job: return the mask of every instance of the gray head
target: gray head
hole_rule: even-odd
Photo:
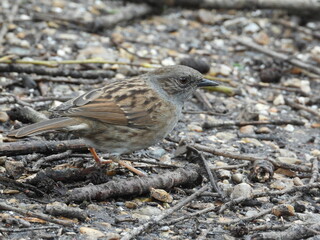
[[[168,97],[173,98],[174,100],[182,102],[188,99],[196,89],[197,87],[212,86],[217,86],[217,83],[203,78],[202,74],[196,70],[192,68],[186,66],[180,65],[170,66],[162,67],[154,71],[148,73],[149,78],[156,86],[160,86],[160,91],[164,91]]]

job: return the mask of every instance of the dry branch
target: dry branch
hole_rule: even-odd
[[[177,6],[197,8],[207,8],[212,9],[210,8],[227,9],[254,9],[258,8],[265,9],[273,9],[296,10],[300,11],[303,10],[320,10],[320,2],[316,0],[294,0],[296,1],[288,0],[254,0],[256,1],[248,0],[129,0],[132,2],[146,2],[155,5],[161,6],[165,4],[172,6]]]
[[[173,187],[187,184],[191,184],[197,181],[200,177],[197,171],[197,167],[194,165],[190,165],[184,169],[180,168],[172,172],[167,172],[161,175],[154,175],[146,177],[134,177],[129,179],[124,180],[112,181],[103,184],[92,186],[92,185],[80,188],[74,189],[68,193],[68,201],[76,201],[93,200],[93,199],[101,201],[105,200],[109,198],[114,197],[133,195],[138,195],[149,192],[150,187],[156,188],[169,189]]]
[[[73,222],[64,220],[60,220],[52,217],[49,215],[44,214],[42,213],[38,213],[27,210],[25,210],[21,208],[11,206],[2,201],[0,203],[0,210],[12,211],[23,215],[37,218],[42,219],[46,221],[69,227],[71,227],[73,226]]]
[[[250,39],[246,37],[236,37],[234,36],[229,38],[243,45],[253,49],[259,52],[261,52],[267,55],[275,58],[280,59],[300,68],[305,69],[316,74],[320,75],[320,68],[319,68],[315,66],[301,61],[285,54],[271,50],[272,49],[267,48],[255,43]]]
[[[78,78],[94,79],[101,78],[111,78],[115,76],[115,72],[108,70],[93,70],[83,71],[67,69],[56,69],[48,68],[41,66],[42,67],[31,65],[25,66],[14,64],[1,64],[0,67],[0,72],[11,72],[32,74],[33,73],[39,75],[46,75],[54,77],[59,76]]]
[[[0,156],[10,156],[23,155],[30,154],[35,152],[40,153],[46,153],[46,154],[66,151],[69,150],[87,150],[88,147],[84,143],[83,141],[79,140],[56,141],[32,141],[28,140],[30,141],[22,141],[10,143],[2,143],[0,146]]]

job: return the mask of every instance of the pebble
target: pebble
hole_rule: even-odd
[[[218,70],[219,73],[224,76],[229,76],[231,74],[232,70],[232,68],[226,65],[222,64],[222,66],[221,64]]]
[[[267,127],[260,127],[262,128],[258,128],[256,131],[256,133],[262,134],[266,134],[271,133],[271,129]]]
[[[81,234],[87,235],[87,239],[93,240],[103,237],[105,237],[105,234],[102,232],[98,230],[92,228],[86,227],[80,227],[79,230]]]
[[[160,147],[150,147],[148,153],[148,154],[154,158],[158,159],[162,157],[165,153],[166,155],[166,150]]]
[[[296,158],[288,157],[278,157],[277,160],[284,163],[291,164],[300,164],[302,161]]]
[[[150,188],[150,194],[152,198],[153,196],[153,198],[158,200],[162,202],[171,203],[173,201],[173,197],[167,192],[165,190],[161,189]]]
[[[264,146],[260,141],[254,138],[242,138],[242,140],[241,138],[242,142],[246,143],[250,143],[256,146]]]
[[[256,23],[252,22],[250,23],[243,28],[244,32],[249,33],[254,33],[259,31],[260,29],[260,28]]]
[[[139,205],[135,202],[131,201],[126,201],[125,204],[126,207],[130,209],[136,209],[138,206]]]
[[[203,128],[201,126],[194,124],[189,124],[188,126],[188,130],[198,132],[203,132]]]
[[[247,125],[242,127],[241,127],[239,131],[243,134],[254,134],[254,126],[252,125]]]
[[[281,204],[283,205],[276,206],[272,208],[272,213],[276,216],[278,217],[283,216],[293,216],[295,215],[295,211],[293,206],[290,204]]]
[[[304,184],[300,178],[298,177],[294,177],[293,180],[294,185],[296,186],[300,186],[304,185]]]
[[[270,187],[274,189],[281,190],[288,188],[290,188],[294,186],[293,180],[291,179],[284,178],[282,179],[277,180],[270,184]],[[275,173],[274,177],[276,175]]]
[[[5,112],[0,112],[0,122],[2,122],[3,123],[8,121],[9,119],[9,117],[7,113]]]
[[[220,169],[216,172],[218,172],[219,178],[220,179],[230,179],[231,177],[231,172],[227,170],[221,169]]]
[[[305,93],[311,93],[311,91],[310,82],[306,80],[302,80],[301,82],[301,86],[300,89]]]
[[[314,224],[315,223],[319,223],[320,221],[320,214],[314,213],[297,213],[297,217],[301,220],[306,223]]]
[[[235,186],[234,187],[230,197],[233,199],[235,199],[241,197],[248,197],[246,198],[252,197],[253,191],[252,187],[249,184],[245,183],[241,183]]]
[[[135,210],[135,213],[142,215],[153,216],[161,214],[162,211],[159,208],[150,206],[146,206],[144,207],[143,207],[139,209]]]
[[[296,153],[293,152],[289,150],[285,149],[279,149],[279,153],[281,157],[297,158],[297,157]]]
[[[320,156],[320,150],[319,149],[315,149],[311,151],[311,154],[314,156]]]
[[[277,95],[273,101],[273,104],[276,105],[284,105],[285,103],[285,102],[284,98],[282,94],[279,94],[278,97]]]
[[[293,132],[295,129],[293,125],[289,124],[287,124],[286,127],[284,127],[285,130],[289,132]]]
[[[237,183],[241,183],[243,180],[243,174],[239,173],[236,173],[232,175],[232,180]]]
[[[5,164],[6,173],[10,176],[16,179],[20,177],[23,173],[25,169],[24,164],[22,161],[8,160],[7,161],[6,159]]]
[[[248,217],[252,217],[258,214],[258,211],[254,210],[250,210],[246,212],[245,216]]]
[[[228,141],[237,137],[236,134],[234,134],[230,132],[218,132],[216,135],[217,138],[221,140]]]

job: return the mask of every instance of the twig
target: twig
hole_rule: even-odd
[[[320,112],[317,111],[309,108],[300,104],[294,102],[294,101],[287,99],[285,99],[286,105],[287,103],[290,107],[306,111],[318,117],[319,119],[320,117]]]
[[[61,225],[68,227],[71,227],[75,224],[72,222],[64,220],[60,220],[52,217],[49,215],[44,214],[40,213],[33,212],[28,210],[26,210],[11,206],[2,201],[0,201],[0,209],[3,210],[11,211],[16,212],[25,216],[28,216],[37,218],[42,219],[46,221]]]
[[[306,124],[302,121],[296,120],[272,120],[268,121],[244,121],[242,122],[238,121],[234,121],[216,122],[218,123],[212,122],[205,122],[203,125],[203,127],[207,129],[221,127],[239,126],[254,125],[288,125],[286,124],[296,125],[300,126]]]
[[[303,27],[296,24],[292,22],[284,20],[285,19],[273,19],[272,21],[275,23],[280,24],[286,27],[291,28],[295,30],[297,30],[306,34],[311,35],[316,38],[320,39],[320,33],[306,27]]]
[[[42,66],[33,66],[36,65],[42,65],[52,67],[57,67],[65,62],[52,61],[48,61],[26,60],[0,60],[0,63],[8,63],[9,65],[0,64],[0,72],[7,72],[26,73],[31,74],[33,73],[39,75],[46,75],[54,77],[60,76],[78,78],[92,79],[105,78],[111,78],[115,76],[115,74],[113,71],[103,70],[95,70],[83,71],[67,69],[54,69],[46,68]],[[34,64],[30,66],[26,66],[18,65],[15,63],[28,64]],[[74,64],[81,64],[81,61],[75,61]],[[68,63],[71,64],[72,62]]]
[[[309,182],[309,184],[316,182],[318,178],[319,173],[318,160],[319,159],[315,158],[312,161],[312,176]]]
[[[155,225],[165,218],[173,214],[173,213],[181,208],[191,201],[197,198],[202,192],[207,191],[209,187],[208,183],[207,185],[205,185],[196,192],[183,200],[173,207],[167,210],[163,213],[149,221],[138,227],[133,229],[128,233],[121,238],[121,240],[128,240],[132,239],[148,229],[153,225]]]
[[[62,227],[56,226],[44,226],[42,227],[36,227],[22,228],[18,228],[14,229],[10,228],[0,228],[0,232],[24,232],[31,231],[42,230],[55,229],[59,229]]]
[[[263,53],[270,56],[275,58],[280,59],[298,67],[305,69],[309,71],[317,74],[320,75],[320,69],[313,65],[308,64],[297,59],[295,59],[282,53],[278,52],[272,50],[262,46],[255,43],[250,39],[246,37],[241,37],[241,38],[232,36],[234,37],[229,37],[233,40],[241,44]]]
[[[213,107],[206,96],[202,93],[198,92],[200,91],[196,91],[195,90],[194,95],[197,99],[197,100],[203,104],[204,109],[209,111],[213,109]]]
[[[56,154],[41,158],[33,165],[32,170],[38,170],[43,163],[48,162],[56,161],[62,159],[69,157],[72,153],[72,151],[70,150],[66,150],[68,151]]]
[[[222,197],[224,197],[224,195],[221,191],[218,186],[211,170],[207,162],[202,153],[201,154],[198,150],[191,146],[188,146],[186,147],[197,153],[198,156],[200,156],[201,162],[201,164],[204,168],[211,184],[213,190],[214,190]]]
[[[229,158],[231,158],[241,160],[246,160],[254,162],[254,161],[259,160],[265,160],[270,161],[274,166],[278,167],[295,170],[305,172],[310,172],[312,168],[305,166],[300,166],[292,164],[288,164],[281,162],[276,161],[268,158],[254,156],[250,155],[246,155],[233,153],[228,153],[224,151],[219,151],[209,147],[203,145],[197,144],[195,144],[194,147],[199,150],[202,151],[216,155],[223,156]]]
[[[36,152],[39,153],[44,153],[48,154],[50,153],[61,152],[69,150],[75,150],[87,151],[88,147],[82,140],[77,140],[55,141],[32,141],[28,140],[30,141],[22,141],[10,143],[2,143],[0,146],[0,156],[7,156],[24,155]]]

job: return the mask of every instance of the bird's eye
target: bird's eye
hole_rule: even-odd
[[[187,78],[181,78],[180,77],[179,82],[181,85],[185,85],[189,82]]]

